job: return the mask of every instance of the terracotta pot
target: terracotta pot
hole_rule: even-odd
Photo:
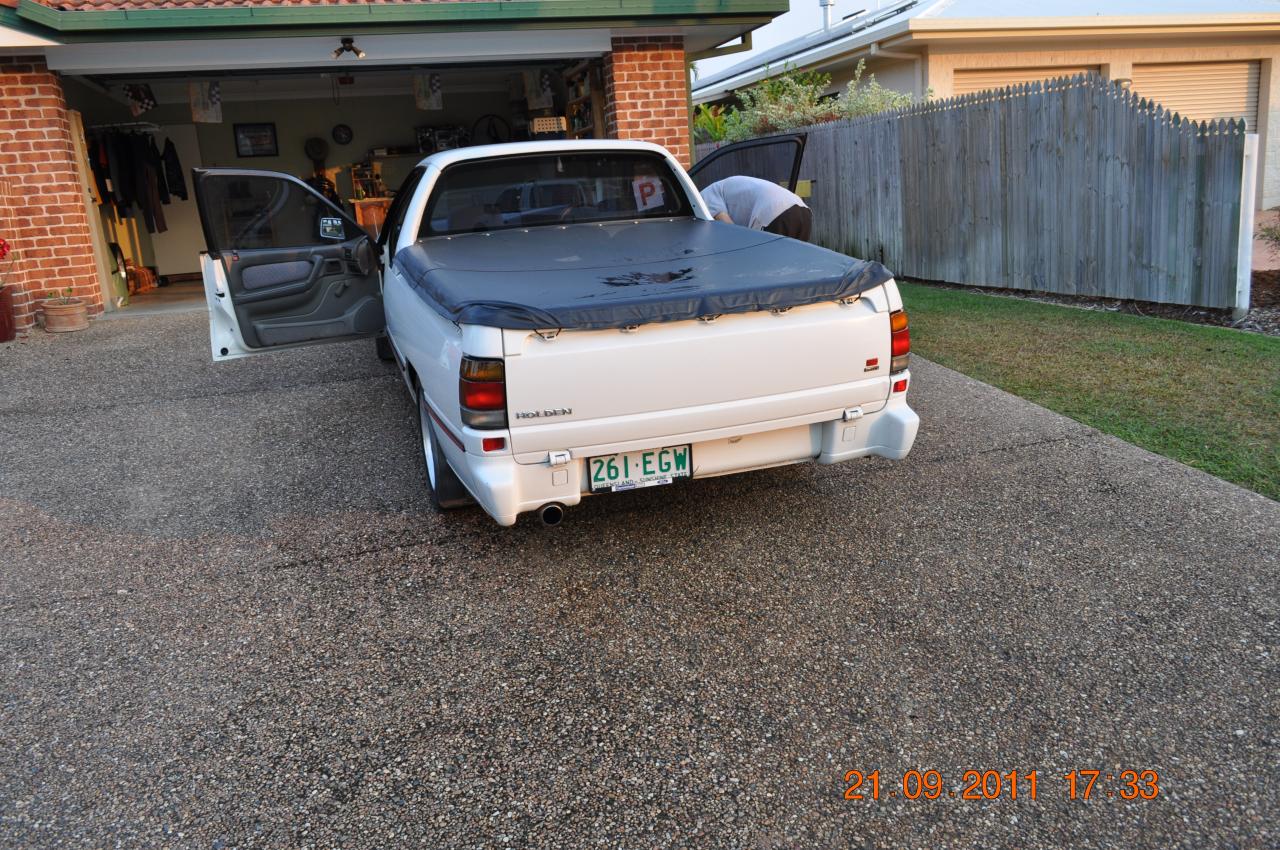
[[[69,303],[64,303],[62,298],[42,301],[45,330],[49,332],[66,332],[82,330],[88,327],[87,305],[83,300],[76,298],[70,299]]]
[[[16,336],[16,324],[14,312],[13,297],[14,288],[10,286],[2,286],[0,290],[0,343],[14,340]]]

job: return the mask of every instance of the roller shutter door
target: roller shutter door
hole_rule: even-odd
[[[1249,131],[1257,131],[1260,68],[1258,61],[1233,62],[1133,65],[1131,90],[1183,116],[1198,120],[1245,117]]]
[[[1018,84],[1074,75],[1090,71],[1097,72],[1100,68],[1096,66],[1051,66],[1031,68],[956,70],[954,74],[954,95],[960,95]]]

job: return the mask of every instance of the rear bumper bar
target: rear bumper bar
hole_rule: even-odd
[[[901,394],[891,398],[882,409],[852,421],[840,419],[795,425],[763,423],[752,433],[692,442],[693,478],[704,478],[810,461],[832,464],[867,456],[878,456],[896,460],[904,458],[912,447],[920,420]],[[571,507],[590,494],[587,466],[588,454],[575,455],[566,463],[558,465],[517,463],[513,455],[481,456],[460,452],[454,444],[442,444],[455,470],[479,503],[500,525],[512,526],[520,513],[535,510],[552,501]],[[656,438],[647,447],[683,444],[688,440]]]

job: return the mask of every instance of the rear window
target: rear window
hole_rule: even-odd
[[[423,237],[564,223],[692,216],[690,200],[663,157],[642,152],[586,152],[538,154],[461,162],[446,168],[433,189],[418,236]]]

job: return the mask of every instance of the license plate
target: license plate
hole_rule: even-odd
[[[592,492],[610,491],[615,492],[668,484],[679,478],[691,477],[691,445],[683,445],[658,449],[629,452],[588,458],[588,473]]]

